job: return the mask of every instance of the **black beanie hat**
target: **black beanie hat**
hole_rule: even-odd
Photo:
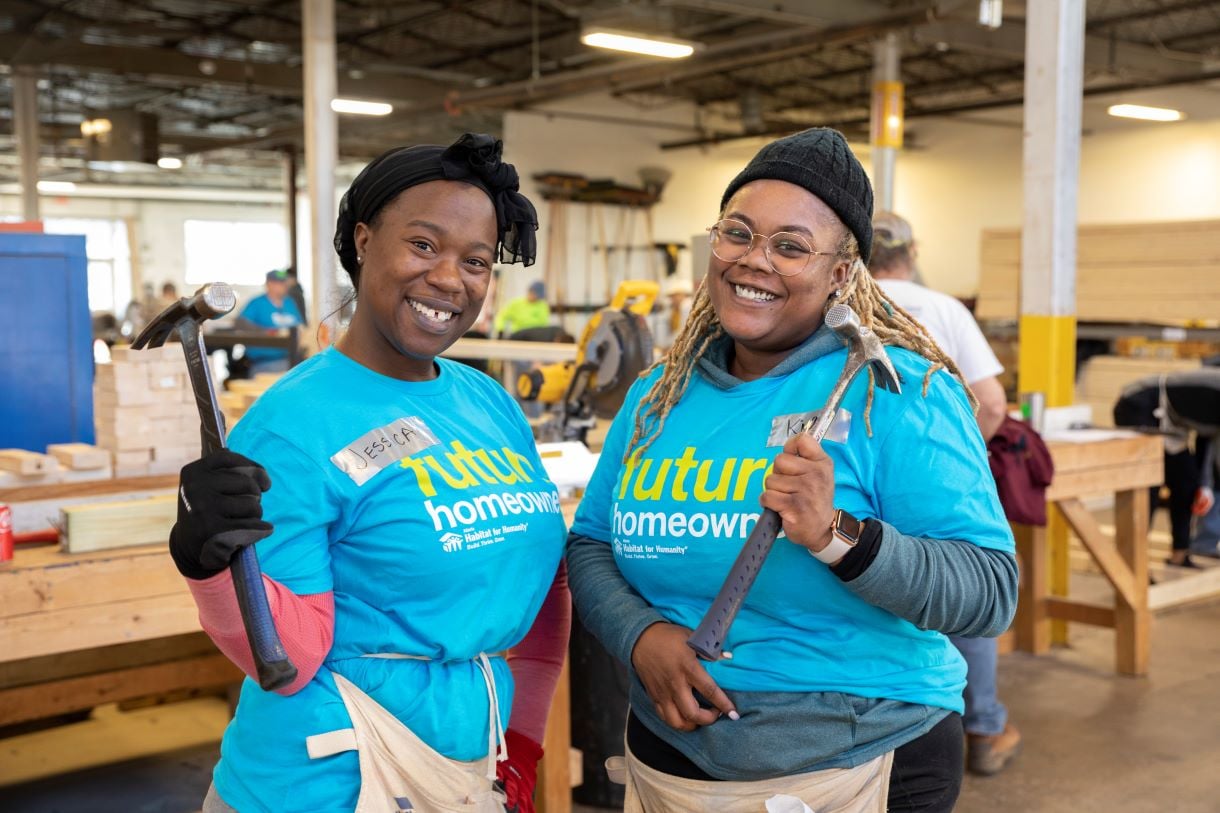
[[[850,149],[842,134],[831,128],[812,128],[766,144],[727,187],[721,202],[722,212],[733,194],[746,184],[756,180],[769,179],[785,181],[806,189],[831,208],[857,239],[862,260],[867,263],[871,254],[873,199],[872,188],[863,168]]]

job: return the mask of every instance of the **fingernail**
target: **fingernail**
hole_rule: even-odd
[[[720,654],[722,659],[733,659],[733,654],[729,651],[724,651]]]
[[[736,721],[740,719],[740,716],[736,710],[732,710],[727,713],[730,720]]]

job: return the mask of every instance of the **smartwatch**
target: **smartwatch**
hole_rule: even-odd
[[[864,530],[864,523],[842,509],[836,509],[834,513],[830,527],[831,533],[831,539],[825,548],[816,552],[811,551],[811,555],[818,560],[827,564],[834,564],[853,549],[858,542]]]

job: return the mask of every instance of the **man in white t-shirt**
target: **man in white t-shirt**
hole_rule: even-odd
[[[917,280],[917,253],[910,223],[892,212],[880,212],[873,218],[874,239],[869,271],[888,297],[925,326],[938,345],[953,359],[979,403],[977,420],[985,442],[998,430],[1007,410],[1007,396],[997,377],[1004,370],[968,309],[958,299],[922,286]],[[970,639],[950,637],[968,662],[968,683],[965,693],[966,711],[962,721],[967,734],[967,767],[974,773],[988,775],[1000,772],[1019,751],[1021,733],[1007,720],[1007,710],[996,695],[997,648],[995,638]]]

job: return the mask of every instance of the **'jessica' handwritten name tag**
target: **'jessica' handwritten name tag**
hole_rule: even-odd
[[[350,477],[357,486],[361,486],[385,468],[395,464],[403,458],[439,443],[438,440],[419,417],[412,416],[398,419],[382,427],[372,430],[346,445],[344,449],[331,456],[331,462]]]

